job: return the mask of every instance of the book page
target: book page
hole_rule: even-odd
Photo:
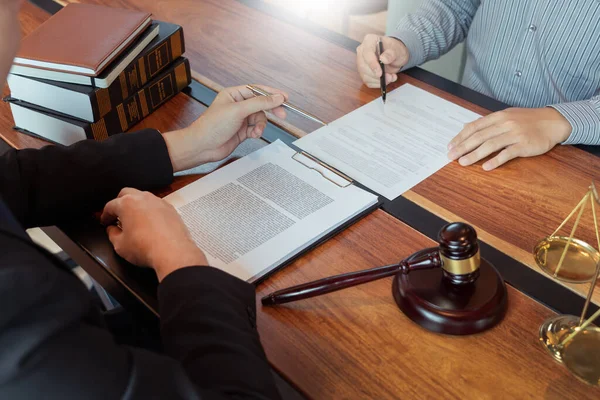
[[[394,199],[449,163],[447,156],[447,146],[451,139],[460,132],[464,124],[479,118],[477,114],[409,84],[405,84],[389,93],[386,105],[378,98],[322,128],[294,142],[295,145],[354,179],[374,191],[389,199]]]
[[[294,159],[296,152],[281,142],[277,141],[242,158],[175,192],[165,198],[178,210],[197,245],[204,250],[211,265],[247,281],[253,281],[377,202],[376,196],[352,185],[343,188]]]

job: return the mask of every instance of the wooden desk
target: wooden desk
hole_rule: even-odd
[[[150,11],[158,19],[176,22],[184,27],[186,42],[186,55],[190,60],[196,78],[214,89],[253,82],[267,83],[288,91],[294,103],[327,121],[334,120],[379,96],[378,91],[366,88],[359,79],[351,40],[347,39],[340,45],[334,35],[324,38],[246,5],[261,3],[257,1],[215,0],[177,0],[177,7],[169,0],[122,0],[118,2],[105,0],[84,0],[89,3],[107,4]],[[463,220],[475,226],[482,240],[539,273],[530,253],[537,241],[551,233],[578,202],[593,178],[600,175],[600,158],[570,146],[560,146],[544,156],[512,161],[494,172],[484,172],[479,164],[465,168],[453,162],[405,194],[404,198],[446,221]],[[447,87],[454,89],[454,94],[402,73],[395,86],[408,82],[448,99],[483,115],[490,112],[483,106],[466,101],[463,97],[479,99],[483,96],[470,96],[469,91],[456,85]],[[388,211],[404,221],[410,220],[411,212],[406,211],[406,200],[401,199],[385,207]],[[313,123],[294,118],[292,133],[299,136],[318,127]],[[595,244],[592,224],[580,227],[581,238]],[[412,221],[411,225],[426,232],[428,222]],[[580,293],[587,293],[587,285],[567,285]],[[516,273],[509,281],[521,287],[520,276]],[[600,290],[593,299],[600,305]],[[578,305],[569,307],[569,312],[575,312]],[[562,304],[550,303],[556,308]]]
[[[580,383],[547,357],[537,342],[537,326],[554,313],[522,292],[509,288],[509,314],[497,328],[480,335],[460,338],[431,334],[416,326],[395,308],[390,292],[390,279],[282,307],[261,309],[258,318],[263,343],[272,365],[311,398],[392,398],[396,397],[453,398],[597,398],[600,392]],[[334,119],[374,98],[378,93],[362,87],[354,70],[354,54],[349,50],[231,0],[192,2],[178,2],[130,0],[118,2],[125,7],[143,8],[153,12],[156,18],[183,24],[186,35],[187,53],[198,78],[215,87],[250,82],[263,82],[286,89],[298,105],[326,119]],[[475,167],[462,169],[453,163],[404,196],[443,218],[466,220],[477,225],[481,238],[517,259],[532,265],[526,256],[530,242],[550,232],[574,204],[598,168],[598,159],[577,149],[564,147],[538,159],[518,160],[495,173],[484,173]],[[272,290],[316,278],[391,262],[432,244],[430,240],[382,210],[378,210],[274,276],[258,287],[258,297]],[[123,265],[115,256],[100,227],[91,220],[77,226],[64,227],[67,234],[78,239],[75,259],[93,258],[95,275],[109,268],[112,277],[130,290],[143,305],[155,310],[155,281],[148,273]],[[181,95],[143,122],[165,131],[189,122],[202,112],[203,107],[185,95]],[[481,113],[485,110],[409,76],[402,76],[402,82],[410,82]],[[4,133],[8,118],[5,110],[0,109],[0,132],[14,139],[10,142],[27,148],[26,138],[14,133]],[[551,179],[547,168],[560,169],[569,179]],[[27,6],[23,16],[32,20],[40,13]],[[299,135],[312,127],[299,122],[293,132]],[[177,181],[172,189],[198,177]],[[530,201],[538,202],[543,210],[532,207]],[[402,217],[393,204],[388,209]],[[498,220],[507,222],[498,228]],[[486,188],[487,193],[472,188]]]

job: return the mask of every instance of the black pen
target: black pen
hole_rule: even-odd
[[[383,103],[385,104],[386,100],[386,93],[387,95],[386,85],[385,70],[384,65],[380,58],[384,51],[382,42],[380,37],[378,43],[379,55],[378,60],[380,67],[382,71],[382,74],[380,78],[380,84]]]

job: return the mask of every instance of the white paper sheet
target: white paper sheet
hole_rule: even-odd
[[[454,136],[460,132],[464,124],[477,119],[479,115],[409,84],[405,84],[389,93],[385,107],[379,98],[348,114],[326,126],[298,140],[294,144],[374,191],[389,199],[394,199],[446,165],[449,161],[447,157],[447,145]]]
[[[178,210],[198,246],[204,250],[211,265],[247,281],[254,281],[336,228],[376,203],[377,197],[353,185],[343,188],[326,179],[317,171],[308,167],[310,160],[303,160],[304,164],[292,158],[296,152],[281,142],[277,141],[242,158],[175,192],[165,198]]]

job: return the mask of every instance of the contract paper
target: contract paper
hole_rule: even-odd
[[[244,280],[251,282],[256,280],[354,217],[378,203],[378,197],[353,185],[341,184],[338,178],[328,176],[329,170],[319,168],[319,164],[298,154],[279,140],[236,161],[169,195],[165,199],[177,209],[197,245],[204,251],[210,264]]]
[[[379,98],[348,114],[326,126],[294,142],[300,148],[388,199],[394,199],[449,163],[447,156],[447,146],[451,139],[459,133],[465,124],[479,118],[477,114],[409,84],[406,84],[388,93],[386,105]]]

